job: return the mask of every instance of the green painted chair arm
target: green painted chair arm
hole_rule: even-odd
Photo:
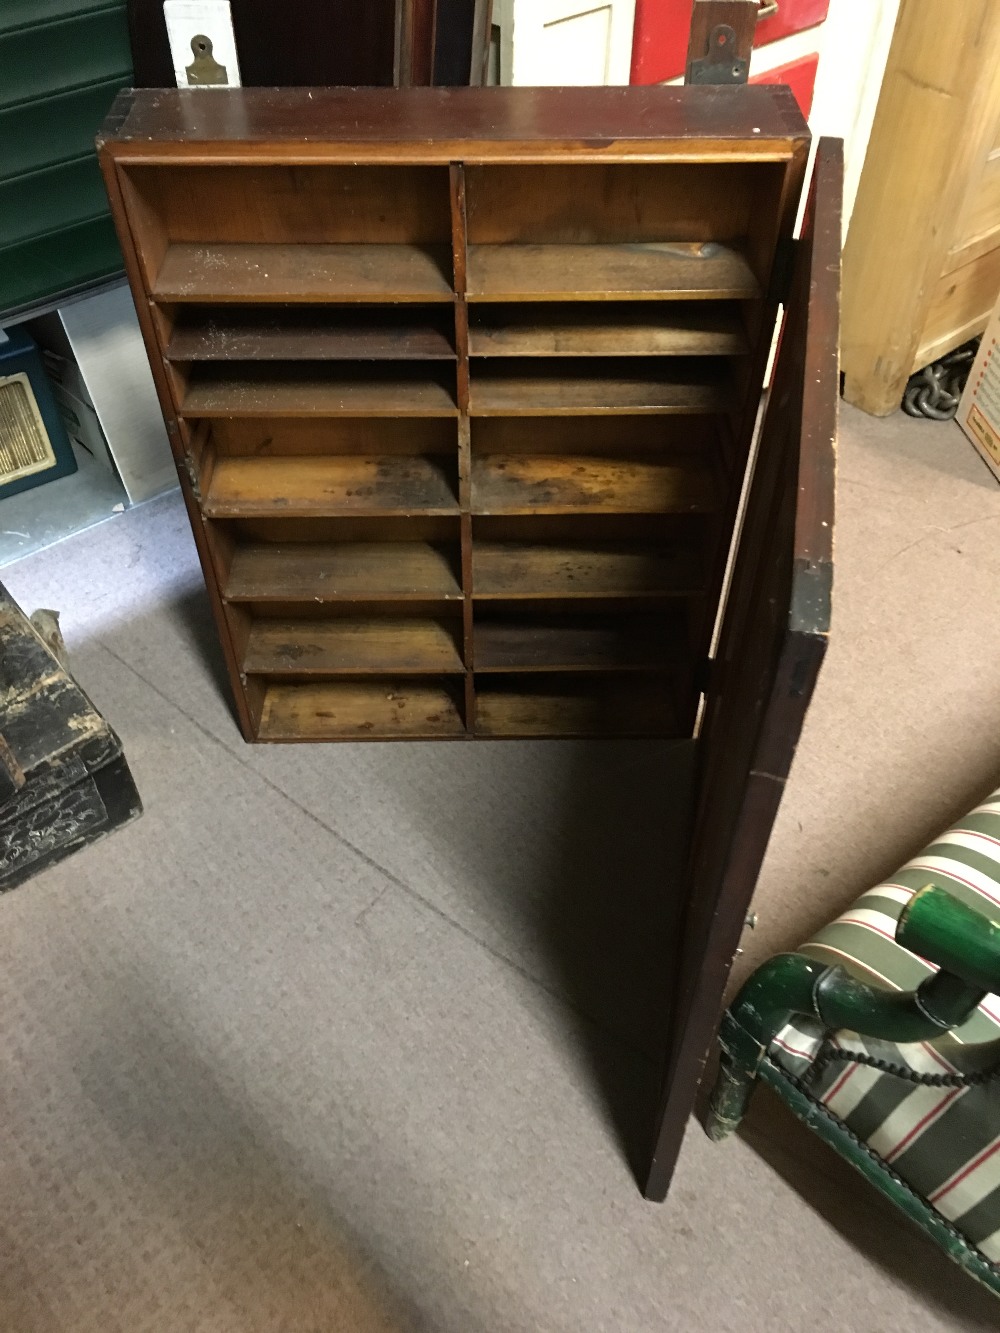
[[[1000,924],[963,904],[933,884],[916,893],[901,917],[895,937],[899,943],[942,969],[911,992],[894,992],[859,981],[841,967],[830,967],[800,954],[778,955],[758,969],[743,987],[730,1007],[722,1036],[725,1044],[736,1044],[740,1058],[760,1060],[781,1028],[799,1015],[817,1019],[827,1032],[845,1029],[870,1037],[903,1044],[935,1038],[966,1021],[988,992],[1000,989]]]
[[[910,951],[932,962],[969,985],[980,988],[984,993],[1000,993],[1000,923],[961,902],[943,889],[930,885],[915,894],[902,913],[896,931],[896,941]]]
[[[904,1044],[932,1039],[967,1021],[987,993],[1000,992],[1000,923],[968,907],[937,886],[930,885],[915,893],[897,923],[896,942],[942,969],[923,981],[915,991],[897,992],[865,984],[840,967],[831,967],[801,954],[783,954],[769,960],[748,979],[723,1018],[719,1034],[722,1060],[706,1119],[706,1131],[716,1141],[727,1137],[742,1119],[764,1058],[775,1037],[787,1024],[804,1015],[818,1021],[826,1034],[845,1028],[866,1037]]]

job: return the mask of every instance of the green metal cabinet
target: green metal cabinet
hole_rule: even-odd
[[[122,272],[122,261],[95,157],[94,137],[117,92],[132,81],[132,69],[125,0],[5,0],[0,7],[0,231],[0,318],[12,316],[81,290]]]

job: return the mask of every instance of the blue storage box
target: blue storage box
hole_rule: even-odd
[[[0,499],[75,472],[78,465],[57,408],[36,344],[21,328],[14,328],[0,332]]]

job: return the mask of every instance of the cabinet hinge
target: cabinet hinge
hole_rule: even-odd
[[[705,657],[694,666],[694,684],[697,691],[704,695],[708,694],[713,681],[716,665],[716,659],[709,657]]]
[[[724,85],[745,84],[748,80],[750,61],[740,50],[740,41],[734,28],[725,22],[714,25],[708,35],[707,49],[704,54],[688,60],[686,68],[685,83],[698,85]],[[744,32],[743,38],[748,50],[751,38]]]
[[[769,300],[786,305],[790,295],[799,241],[789,237],[779,241],[775,250],[770,286]]]

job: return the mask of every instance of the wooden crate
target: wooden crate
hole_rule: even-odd
[[[661,1198],[827,636],[833,508],[840,164],[837,145],[822,144],[804,240],[791,240],[809,146],[809,130],[783,87],[568,89],[138,91],[121,96],[101,139],[101,159],[245,734],[260,741],[696,735],[700,758],[692,863],[658,1143],[646,1189]],[[788,318],[716,653],[711,651],[779,301]]]

